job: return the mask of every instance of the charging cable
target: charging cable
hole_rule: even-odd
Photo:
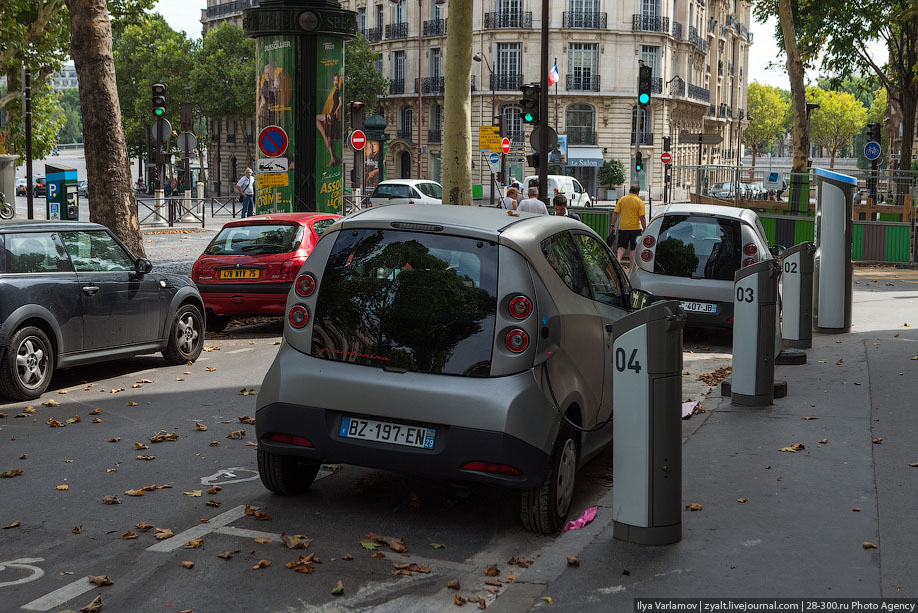
[[[598,431],[613,421],[614,412],[604,421],[589,429],[581,427],[572,421],[563,413],[555,396],[551,383],[546,361],[542,363],[543,376],[547,383],[553,404],[556,410],[561,417],[565,421],[574,428],[582,432],[590,433]]]

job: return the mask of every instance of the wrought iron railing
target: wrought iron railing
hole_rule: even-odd
[[[562,13],[562,28],[569,28],[598,29],[607,29],[607,13],[603,12],[588,12],[584,11],[570,12],[566,11]]]
[[[708,22],[707,33],[709,35],[715,35],[716,31],[716,22],[713,18],[709,18]]]
[[[706,102],[710,102],[710,92],[709,90],[696,85],[688,84],[688,97]]]
[[[660,77],[651,77],[651,93],[661,94],[663,89],[663,79]]]
[[[437,76],[435,77],[426,77],[422,79],[421,85],[423,94],[443,94],[445,90],[445,79],[441,76]],[[415,79],[415,93],[418,93],[419,84],[417,79]]]
[[[641,31],[669,33],[669,18],[657,16],[646,16],[639,14],[633,14],[632,27],[632,31]]]
[[[653,145],[653,133],[647,132],[642,132],[640,135],[640,145]],[[631,135],[631,145],[635,145],[636,136],[636,132],[632,130]]]
[[[367,29],[365,37],[368,42],[378,42],[382,40],[382,28],[378,27]]]
[[[447,19],[438,19],[434,20],[428,20],[423,23],[423,36],[442,36],[447,34]]]
[[[438,129],[439,130],[429,130],[428,135],[428,142],[433,143],[440,143],[442,138],[442,131]]]
[[[600,76],[597,74],[566,74],[566,89],[569,91],[589,91],[596,92],[600,91]]]
[[[671,95],[678,96],[685,96],[686,88],[686,84],[684,80],[680,77],[676,77],[673,81],[671,88]]]
[[[748,28],[745,24],[741,24],[741,35],[746,38],[748,39],[749,37],[749,32]]]
[[[673,21],[672,26],[672,36],[677,39],[682,40],[683,36],[683,25],[679,22]]]
[[[567,133],[568,145],[596,145],[596,133],[591,126],[572,126],[568,125],[566,129]]]
[[[522,74],[504,73],[492,73],[490,76],[490,85],[492,91],[513,90],[518,90],[522,84]]]
[[[408,25],[406,21],[402,23],[388,24],[385,27],[385,39],[398,39],[407,38],[408,30]]]
[[[532,11],[511,11],[509,12],[489,12],[485,13],[484,24],[484,29],[523,28],[532,28]]]
[[[408,140],[410,141],[412,138],[413,130],[409,127],[399,127],[397,131],[397,137],[401,139]]]
[[[212,19],[223,18],[242,13],[243,10],[259,6],[259,0],[235,0],[233,1],[207,7],[206,12],[206,19],[210,20]]]
[[[405,83],[404,79],[400,79],[396,80],[390,80],[389,87],[389,94],[405,94]]]
[[[698,49],[704,52],[708,51],[707,50],[707,42],[704,38],[699,35],[698,30],[693,26],[689,26],[689,35],[688,40]]]

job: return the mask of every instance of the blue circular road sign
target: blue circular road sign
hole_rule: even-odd
[[[870,141],[865,144],[864,151],[864,155],[868,160],[873,161],[880,157],[882,152],[881,145],[875,141]]]
[[[258,146],[262,153],[268,157],[279,157],[287,150],[288,140],[286,132],[278,126],[267,126],[261,130],[257,140]]]
[[[499,161],[499,154],[492,151],[489,155],[489,162],[492,164],[497,164]]]

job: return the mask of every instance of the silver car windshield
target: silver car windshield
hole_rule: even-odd
[[[661,223],[654,260],[654,272],[659,274],[700,279],[723,280],[732,280],[741,263],[741,230],[739,220],[707,216],[679,215],[665,215]]]

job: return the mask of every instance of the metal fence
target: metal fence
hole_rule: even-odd
[[[207,217],[214,219],[221,216],[236,218],[237,214],[241,214],[241,204],[237,197],[183,198],[179,197],[164,198],[159,206],[154,198],[137,197],[135,200],[137,208],[138,220],[140,225],[167,225],[173,228],[177,222],[200,224],[202,228],[206,227],[206,221]],[[209,206],[209,216],[205,214]]]

